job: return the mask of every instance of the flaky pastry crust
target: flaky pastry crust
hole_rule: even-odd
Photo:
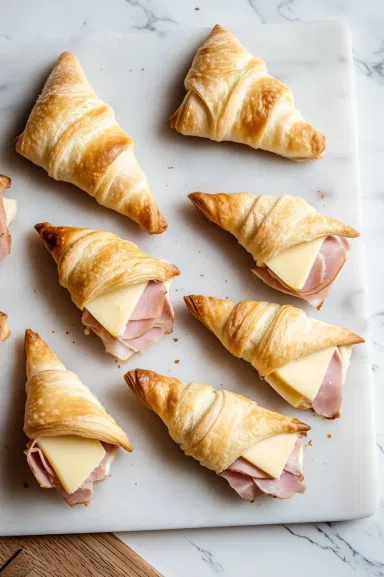
[[[267,67],[264,61],[250,54],[233,34],[216,24],[203,45],[198,49],[184,83],[187,93],[181,105],[171,118],[171,126],[183,134],[204,137],[217,141],[230,141],[246,144],[256,149],[262,149],[297,161],[319,158],[325,149],[325,137],[312,126],[304,121],[299,111],[295,108],[293,94],[289,87],[268,74]]]
[[[75,435],[95,439],[132,451],[128,437],[109,414],[105,410],[99,401],[79,379],[75,373],[68,371],[47,344],[41,339],[39,335],[28,328],[25,334],[25,349],[27,360],[27,377],[26,390],[27,398],[25,410],[24,429],[25,434],[31,439],[63,435]]]
[[[194,383],[186,383],[174,378],[161,375],[151,371],[137,369],[128,372],[125,376],[125,380],[137,398],[160,417],[166,425],[173,440],[180,445],[185,454],[191,456],[204,466],[219,474],[228,467],[248,448],[256,442],[278,434],[286,433],[305,432],[309,430],[309,426],[293,418],[276,413],[260,407],[256,403],[242,396],[226,390],[217,390],[208,384]]]
[[[64,52],[58,59],[30,115],[25,129],[17,140],[16,149],[20,154],[45,169],[52,178],[74,184],[95,198],[98,203],[131,218],[150,234],[164,233],[168,225],[158,209],[147,180],[135,157],[133,140],[117,123],[113,109],[97,96],[88,82],[75,55],[70,52]]]

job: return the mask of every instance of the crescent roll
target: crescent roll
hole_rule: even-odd
[[[24,131],[18,139],[16,146],[17,152],[45,170],[54,179],[68,182],[75,185],[89,194],[101,205],[114,210],[132,219],[150,234],[159,234],[166,230],[167,224],[156,204],[147,180],[136,159],[134,152],[134,141],[117,123],[113,109],[97,96],[88,82],[75,55],[70,52],[64,52],[58,59],[30,115]]]
[[[11,333],[11,332],[7,324],[8,315],[0,311],[0,343],[8,339]]]
[[[9,225],[15,217],[17,210],[17,204],[15,200],[3,196],[3,191],[11,187],[11,179],[4,175],[0,174],[0,260],[6,256],[11,252],[11,236],[9,230]]]
[[[127,451],[132,451],[128,437],[105,410],[99,401],[79,379],[76,374],[68,370],[38,334],[28,329],[25,335],[26,368],[27,376],[26,391],[27,397],[25,410],[24,431],[30,440],[25,451],[28,463],[39,484],[44,488],[55,488],[70,506],[78,504],[88,504],[92,497],[94,483],[103,481],[109,474],[109,469],[119,446]]]
[[[350,247],[347,238],[355,238],[360,235],[354,228],[328,216],[319,213],[302,198],[286,195],[278,197],[248,193],[220,194],[206,194],[199,191],[188,195],[194,206],[210,220],[235,236],[239,243],[253,256],[256,266],[251,272],[273,288],[287,294],[303,299],[319,310],[345,264]]]
[[[177,379],[145,370],[137,369],[126,373],[125,380],[137,398],[146,406],[151,409],[163,420],[173,440],[179,445],[186,455],[191,456],[203,466],[224,477],[240,496],[252,502],[258,495],[267,494],[282,498],[287,498],[304,491],[302,465],[302,437],[311,427],[295,419],[273,412],[258,406],[255,402],[244,397],[226,390],[216,390],[211,385],[192,382],[188,384]]]
[[[112,233],[85,228],[56,227],[46,222],[35,226],[45,246],[51,254],[57,264],[60,284],[70,292],[73,301],[79,309],[83,311],[82,321],[86,327],[87,335],[91,331],[101,338],[108,352],[124,361],[130,358],[134,353],[142,352],[157,341],[164,335],[172,332],[174,315],[168,294],[170,282],[180,273],[177,267],[167,262],[151,257],[139,249],[134,243],[124,240]]]
[[[319,158],[324,151],[326,144],[325,137],[315,128],[304,121],[299,111],[295,108],[293,94],[290,88],[269,74],[265,62],[261,59],[250,54],[233,34],[216,24],[203,45],[198,49],[184,83],[187,93],[181,105],[170,119],[171,127],[185,135],[204,137],[220,142],[229,141],[246,144],[255,149],[262,149],[298,161]]]
[[[352,345],[366,342],[362,338],[346,328],[331,325],[308,317],[305,312],[289,305],[282,306],[265,302],[243,301],[236,304],[227,300],[197,295],[183,297],[189,311],[213,333],[230,353],[249,362],[266,381],[288,402],[293,406],[302,409],[312,408],[316,413],[330,419],[339,418],[343,384],[351,356]]]

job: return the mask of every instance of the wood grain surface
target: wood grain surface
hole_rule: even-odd
[[[84,534],[82,535],[48,536],[0,538],[0,577],[163,577],[158,572],[113,534]]]

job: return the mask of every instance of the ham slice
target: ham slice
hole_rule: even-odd
[[[328,419],[333,419],[340,416],[340,408],[342,396],[343,374],[343,363],[338,349],[337,348],[330,362],[322,383],[316,396],[312,403],[312,407],[316,413]]]
[[[117,337],[112,336],[91,314],[87,309],[83,310],[82,323],[100,337],[104,344],[107,352],[123,360],[127,360],[136,353],[141,353],[161,339],[162,335],[171,333],[173,329],[174,314],[173,309],[168,296],[166,286],[161,282],[150,281],[147,286],[137,304],[127,324],[124,332],[121,336]]]
[[[37,481],[42,488],[55,488],[59,494],[63,497],[70,506],[81,504],[88,505],[93,495],[93,490],[94,484],[104,481],[109,475],[110,467],[115,457],[117,450],[116,446],[101,442],[106,452],[102,462],[92,472],[83,484],[74,493],[70,494],[66,491],[35,440],[28,442],[26,453],[28,464]]]
[[[271,270],[266,267],[257,267],[251,271],[256,276],[273,288],[282,292],[305,300],[313,306],[319,309],[330,291],[347,259],[350,246],[348,240],[342,237],[336,236],[328,236],[324,241],[309,275],[305,285],[302,290],[295,290],[289,287],[276,275]]]
[[[303,446],[302,437],[298,435],[298,438],[281,475],[278,479],[272,478],[263,471],[246,460],[240,457],[227,469],[220,474],[241,497],[252,502],[259,496],[265,494],[282,499],[286,499],[291,497],[298,493],[305,493],[305,486],[300,482],[304,479],[302,465]]]
[[[3,203],[3,198],[0,190],[0,260],[9,254],[11,250],[11,236],[8,230],[6,215]]]

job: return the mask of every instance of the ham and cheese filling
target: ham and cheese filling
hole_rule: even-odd
[[[267,382],[292,405],[301,409],[311,408],[319,415],[329,419],[334,419],[340,416],[340,409],[342,397],[342,388],[348,368],[352,350],[351,346],[339,346],[322,350],[297,360],[274,372],[266,378]]]
[[[109,471],[117,451],[117,447],[108,443],[100,442],[104,449],[105,453],[101,461],[92,471],[83,483],[71,493],[66,490],[63,485],[53,467],[38,444],[38,439],[28,442],[26,453],[28,464],[37,481],[42,488],[55,488],[59,494],[71,507],[80,504],[88,505],[92,498],[93,494],[94,484],[99,483],[103,481],[110,476]]]
[[[303,445],[302,436],[299,435],[280,476],[275,478],[241,456],[225,470],[219,475],[226,479],[230,485],[238,494],[242,498],[252,502],[258,497],[264,495],[268,495],[282,499],[286,499],[292,497],[297,493],[305,493],[305,487],[302,483],[304,478],[303,471]]]
[[[330,291],[346,261],[350,246],[348,240],[343,237],[333,235],[325,238],[318,253],[304,285],[302,289],[295,289],[290,286],[267,266],[265,267],[256,266],[252,273],[273,288],[289,295],[298,297],[306,301],[311,305],[319,309]]]
[[[15,200],[4,198],[0,190],[0,260],[9,254],[11,250],[11,236],[8,229],[8,226],[15,216],[16,212],[16,204]]]
[[[112,335],[85,307],[82,319],[83,324],[101,338],[105,346],[107,352],[125,361],[136,353],[141,353],[161,339],[162,335],[171,333],[173,329],[174,313],[169,298],[167,287],[163,282],[149,281],[128,319],[122,333],[117,336]]]

